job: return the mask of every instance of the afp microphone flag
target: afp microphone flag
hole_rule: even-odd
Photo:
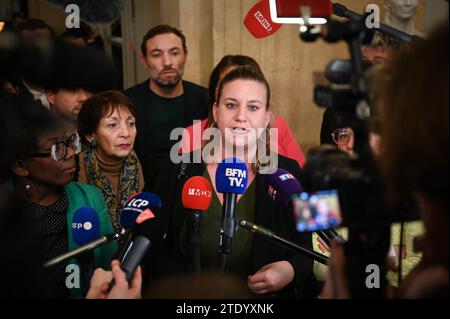
[[[78,208],[73,216],[72,225],[71,224],[73,240],[76,244],[81,246],[86,244],[99,238],[100,236],[100,221],[98,216],[96,212],[93,208],[86,206]]]
[[[270,11],[270,5],[269,0],[261,0],[254,5],[249,11],[246,16],[244,20],[244,25],[253,36],[258,39],[267,37],[271,35],[277,31],[281,28],[282,24],[275,23],[271,20]]]

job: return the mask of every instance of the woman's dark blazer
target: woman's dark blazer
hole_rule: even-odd
[[[144,265],[147,275],[158,278],[183,273],[189,271],[189,265],[186,257],[181,253],[179,235],[184,222],[190,211],[182,206],[181,194],[185,181],[192,176],[203,176],[205,168],[205,164],[175,164],[168,162],[162,167],[153,192],[161,198],[163,208],[154,211],[156,217],[152,223],[145,223],[135,227],[135,234],[142,234],[150,237],[161,229],[165,237],[157,243],[146,256]],[[252,274],[259,270],[263,266],[277,261],[286,260],[291,263],[295,271],[295,277],[292,283],[285,290],[290,296],[303,297],[314,279],[312,271],[313,261],[309,258],[301,254],[295,253],[259,235],[255,234],[253,241],[251,264]],[[289,239],[304,247],[312,249],[312,240],[310,234],[296,232],[293,215],[290,211],[275,203],[269,196],[267,192],[266,175],[257,174],[255,178],[256,188],[255,218],[254,223],[269,229],[278,235]],[[278,168],[286,169],[299,179],[301,170],[296,161],[278,155]]]

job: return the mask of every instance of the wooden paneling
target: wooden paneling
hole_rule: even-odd
[[[303,43],[298,36],[298,26],[286,25],[273,35],[263,39],[255,39],[243,25],[243,20],[248,11],[257,2],[254,0],[213,0],[212,21],[201,19],[195,23],[206,26],[212,23],[212,51],[208,53],[213,58],[211,67],[217,63],[224,54],[243,54],[251,56],[257,60],[263,70],[271,85],[274,109],[276,113],[285,117],[300,145],[305,151],[319,143],[319,136],[323,110],[313,104],[314,74],[323,71],[326,65],[331,59],[348,57],[347,50],[345,44],[339,44],[331,45],[318,41],[314,43]],[[182,0],[185,9],[180,17],[181,21],[190,16],[196,16],[198,12],[197,4],[201,1],[205,7],[211,0]],[[206,71],[204,66],[210,63],[201,58],[200,65],[195,65],[191,50],[185,78],[197,79],[196,71],[201,72]],[[372,1],[349,0],[341,2],[356,12],[362,12],[366,4],[373,3],[381,5],[381,1]],[[184,29],[191,47],[200,41],[205,41],[197,34],[188,34]],[[206,85],[209,74],[200,77],[202,85]],[[210,50],[211,46],[207,47],[202,46],[203,51]]]
[[[243,20],[249,10],[259,0],[133,0],[134,13],[132,26],[126,26],[132,39],[124,38],[125,46],[136,47],[136,78],[138,83],[148,77],[147,72],[138,62],[139,48],[142,37],[149,28],[161,23],[170,24],[181,29],[186,36],[189,53],[185,71],[185,79],[207,86],[210,73],[214,65],[226,54],[243,54],[251,56],[256,59],[270,82],[275,113],[285,117],[301,147],[306,151],[319,143],[319,135],[323,110],[314,105],[313,98],[314,79],[322,72],[330,60],[338,58],[348,58],[347,46],[343,43],[330,45],[320,40],[313,43],[302,42],[298,36],[298,26],[286,25],[273,35],[263,39],[254,39],[243,24]],[[54,26],[64,24],[64,14],[41,1],[29,1],[30,11],[34,16],[47,18]],[[383,0],[340,0],[339,2],[356,12],[362,12],[367,4],[374,3],[383,8]],[[424,4],[422,0],[419,7],[416,19],[416,27],[423,31],[424,21]]]

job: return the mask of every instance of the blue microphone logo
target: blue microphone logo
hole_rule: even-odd
[[[94,240],[98,239],[100,236],[100,223],[99,218],[95,210],[90,207],[86,206],[78,209],[74,214],[71,225],[72,230],[72,234],[74,242],[79,245],[83,245]]]
[[[245,192],[247,185],[248,173],[247,168],[245,163],[240,160],[235,158],[223,160],[219,165],[216,172],[216,187],[218,192],[223,193],[229,193],[242,194]]]

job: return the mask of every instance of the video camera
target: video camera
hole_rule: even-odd
[[[361,49],[363,41],[371,38],[374,32],[366,27],[365,17],[350,11],[338,4],[333,4],[329,1],[308,1],[296,0],[290,1],[272,0],[271,11],[276,12],[276,18],[286,18],[285,22],[300,23],[299,35],[304,41],[311,42],[321,38],[328,42],[346,41],[351,57],[351,61],[332,61],[328,66],[326,72],[327,78],[335,84],[339,84],[339,88],[328,86],[316,86],[314,93],[315,103],[322,107],[331,108],[336,118],[336,127],[351,127],[355,134],[354,157],[329,145],[313,149],[309,154],[307,163],[303,171],[302,185],[305,191],[316,194],[325,191],[337,190],[342,214],[342,225],[349,228],[349,236],[345,249],[349,261],[348,274],[350,291],[353,298],[383,298],[385,294],[386,257],[389,249],[390,239],[390,224],[394,222],[418,219],[411,204],[404,207],[388,207],[385,197],[383,178],[379,171],[369,144],[369,124],[373,111],[369,101],[369,92],[366,75],[367,65],[363,62]],[[366,283],[368,266],[378,266],[380,280],[378,289],[372,289]],[[332,12],[340,16],[350,17],[349,21],[342,22],[330,19]],[[288,14],[287,6],[282,3],[289,3],[291,10]],[[395,31],[389,34],[395,36]],[[293,20],[297,14],[297,21]]]

